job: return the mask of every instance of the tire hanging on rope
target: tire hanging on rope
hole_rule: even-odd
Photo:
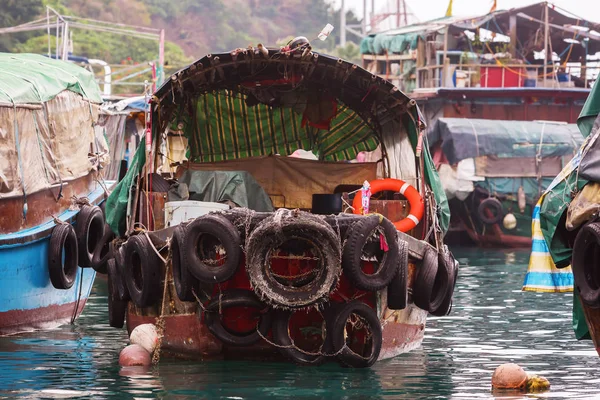
[[[498,199],[493,197],[490,197],[483,200],[479,205],[477,211],[478,216],[481,221],[486,224],[491,225],[499,223],[503,219],[504,215],[502,204]]]
[[[332,228],[319,217],[305,212],[285,210],[281,209],[265,220],[255,229],[246,242],[247,271],[253,288],[261,298],[272,304],[286,308],[302,308],[317,303],[325,301],[330,293],[337,284],[341,272],[340,253],[340,244],[337,236]],[[281,248],[291,250],[304,249],[310,251],[318,268],[304,273],[300,279],[283,282],[281,278],[271,270],[271,257],[274,251]]]
[[[582,302],[589,307],[594,308],[600,308],[600,268],[598,268],[600,261],[600,223],[595,222],[585,225],[578,233],[573,247],[572,258],[572,268],[574,279],[574,289],[577,291]]]
[[[124,264],[124,275],[130,297],[133,302],[139,307],[147,307],[155,304],[161,294],[161,280],[160,271],[163,263],[153,249],[153,245],[143,233],[129,238],[125,245]]]
[[[329,330],[327,326],[327,318],[325,317],[321,328],[321,332],[324,338],[320,354],[307,354],[311,352],[301,350],[297,348],[291,336],[289,327],[291,318],[295,312],[291,310],[278,310],[274,312],[272,328],[273,339],[281,354],[295,363],[301,365],[321,365],[327,360],[326,355],[329,351],[328,346],[330,340],[327,336]],[[303,311],[294,311],[297,312]]]
[[[416,277],[413,286],[413,301],[415,305],[424,310],[429,311],[430,304],[433,293],[434,284],[438,270],[438,256],[436,250],[431,247],[427,247],[422,260],[418,263]]]
[[[102,239],[105,225],[102,210],[97,206],[91,206],[87,204],[82,206],[76,218],[75,230],[78,244],[79,266],[84,267],[91,267],[95,248]]]
[[[256,296],[252,291],[241,289],[229,289],[211,300],[205,308],[205,322],[208,329],[214,336],[225,344],[231,346],[249,346],[258,342],[264,337],[266,337],[271,327],[272,317],[271,310],[262,302]],[[221,313],[228,309],[237,307],[257,309],[260,313],[258,324],[251,330],[243,332],[235,332],[230,328],[226,328],[223,323]],[[244,314],[249,314],[246,310]]]
[[[393,224],[386,218],[374,215],[363,218],[351,227],[348,233],[348,237],[344,245],[342,263],[344,273],[357,288],[368,291],[376,291],[386,288],[397,273],[399,260],[398,253],[397,231]],[[379,262],[379,267],[373,274],[368,274],[362,270],[364,257],[374,258]]]
[[[103,274],[107,274],[107,261],[114,257],[112,250],[112,241],[116,238],[110,227],[106,223],[104,229],[104,234],[101,239],[96,245],[94,250],[92,259],[91,266],[96,272]]]
[[[119,288],[123,283],[114,259],[109,259],[107,262],[107,271],[108,303],[109,325],[115,328],[122,328],[124,325],[128,302],[122,299]]]
[[[201,282],[210,283],[221,283],[230,279],[237,271],[241,260],[242,252],[240,236],[236,228],[230,221],[220,214],[208,214],[194,220],[186,227],[182,252],[182,260],[192,275]],[[224,250],[224,262],[218,266],[220,262],[217,258]]]
[[[189,271],[187,265],[182,262],[182,252],[185,241],[185,228],[180,225],[175,228],[173,233],[170,245],[171,262],[172,266],[172,271],[175,289],[178,296],[181,301],[197,301],[193,293],[198,293],[199,282]]]
[[[331,331],[333,346],[333,350],[336,354],[337,360],[344,366],[359,368],[369,367],[375,363],[379,357],[382,345],[382,330],[381,323],[375,311],[367,305],[357,300],[353,300],[345,305],[334,318],[332,325]],[[353,350],[353,344],[354,335],[349,335],[347,327],[348,324],[355,325],[363,325],[369,329],[370,333],[362,337],[364,343],[358,343],[369,346],[367,355],[363,355],[358,353]],[[357,317],[361,322],[356,321]],[[361,337],[356,338],[360,341]],[[355,316],[354,322],[352,316]]]
[[[49,243],[48,258],[48,265],[50,281],[56,289],[68,289],[72,287],[76,278],[78,263],[78,246],[75,231],[72,225],[64,223],[60,223],[53,227]]]
[[[408,287],[407,282],[409,258],[408,247],[408,243],[402,239],[398,239],[398,271],[387,287],[387,304],[389,309],[394,310],[401,310],[407,307],[408,300]]]
[[[447,271],[449,283],[446,286],[446,290],[445,294],[441,299],[441,301],[437,307],[430,310],[430,314],[437,316],[444,316],[448,315],[451,309],[453,295],[458,273],[458,268],[456,265],[455,260],[451,252],[447,248],[440,252],[438,257],[439,267],[440,270]]]

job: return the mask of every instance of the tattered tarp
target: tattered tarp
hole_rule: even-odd
[[[99,88],[92,73],[83,68],[71,63],[55,60],[43,56],[32,54],[22,54],[0,53],[0,104],[40,104],[50,100],[60,93],[66,90],[79,94],[85,99],[98,104],[102,103]]]
[[[229,91],[220,91],[214,94],[206,94],[199,96],[191,113],[183,108],[175,119],[176,125],[183,124],[183,130],[190,143],[189,160],[195,162],[211,162],[278,154],[283,155],[290,155],[297,149],[311,150],[325,160],[352,160],[360,151],[374,151],[379,142],[371,129],[356,112],[341,104],[336,105],[337,110],[327,129],[319,129],[303,123],[303,114],[296,111],[296,107],[306,104],[306,98],[294,99],[294,107],[270,107],[261,103],[251,106],[247,106],[247,96],[239,93],[234,94]],[[179,128],[173,125],[172,129]]]
[[[268,195],[252,175],[245,171],[203,171],[185,170],[182,175],[178,177],[178,183],[187,185],[189,195],[189,199],[176,199],[169,196],[169,201],[193,200],[215,202],[231,201],[240,207],[244,207],[259,212],[270,212],[274,210],[272,203]]]
[[[94,125],[98,117],[98,106],[93,107],[79,95],[69,91],[62,91],[42,106],[24,107],[0,107],[0,199],[29,195],[54,186],[60,187],[67,182],[87,175],[91,170],[109,162],[108,147],[102,134],[96,135]]]
[[[427,135],[430,147],[440,143],[443,152],[450,164],[455,164],[462,160],[487,155],[496,155],[500,157],[535,157],[539,154],[543,157],[556,157],[572,155],[583,140],[576,124],[563,124],[550,122],[493,120],[458,118],[440,118],[428,132]]]

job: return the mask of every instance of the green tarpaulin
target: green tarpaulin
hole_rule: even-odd
[[[62,91],[67,90],[80,94],[87,100],[97,103],[102,103],[99,88],[92,73],[72,63],[51,59],[43,56],[32,54],[22,54],[0,53],[0,103],[17,104],[38,104],[51,100]]]
[[[228,90],[199,96],[191,113],[185,109],[181,109],[174,122],[183,124],[183,130],[189,141],[190,150],[189,159],[194,162],[211,162],[263,156],[272,154],[289,155],[298,149],[312,150],[322,159],[327,161],[350,160],[355,158],[360,151],[374,151],[379,143],[372,130],[356,112],[341,104],[337,104],[337,110],[329,125],[329,129],[319,129],[303,123],[303,114],[296,112],[293,107],[270,107],[262,103],[251,106],[247,106],[247,97],[239,93],[234,94]]]
[[[124,236],[127,229],[126,224],[130,193],[131,188],[135,185],[135,181],[141,172],[146,161],[145,142],[142,140],[131,162],[131,164],[125,176],[116,186],[109,196],[106,202],[105,213],[106,222],[114,233],[120,236]]]

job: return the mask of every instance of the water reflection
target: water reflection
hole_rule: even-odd
[[[370,369],[354,370],[330,364],[319,367],[300,367],[281,362],[240,362],[220,361],[200,362],[163,360],[158,367],[120,369],[117,364],[118,353],[128,340],[125,331],[108,328],[106,309],[106,282],[98,279],[86,310],[75,326],[66,326],[50,331],[0,338],[0,396],[34,398],[221,398],[238,399],[271,398],[374,399],[458,398],[493,398],[490,383],[491,375],[496,366],[505,362],[518,362],[529,372],[546,376],[552,384],[552,391],[540,396],[554,398],[581,398],[600,397],[600,379],[596,375],[600,361],[590,341],[576,342],[571,327],[571,294],[527,294],[520,291],[529,253],[454,249],[461,266],[452,316],[428,319],[424,347],[394,359],[380,362]],[[506,394],[495,398],[528,398],[532,397]]]

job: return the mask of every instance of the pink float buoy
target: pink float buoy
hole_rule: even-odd
[[[149,353],[142,346],[135,344],[126,347],[122,350],[119,356],[119,365],[123,367],[138,366],[147,366],[151,365],[151,358]]]

